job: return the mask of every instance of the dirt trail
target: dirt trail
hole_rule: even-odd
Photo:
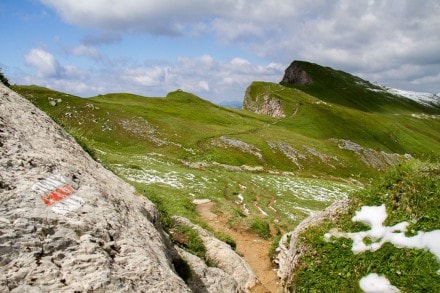
[[[228,234],[236,241],[237,247],[236,251],[247,261],[257,276],[260,283],[252,288],[251,292],[258,293],[267,293],[265,292],[275,293],[282,292],[281,286],[279,285],[278,278],[271,264],[268,254],[271,243],[270,241],[263,240],[256,235],[245,231],[238,231],[234,229],[230,229],[227,224],[228,220],[226,216],[219,216],[212,212],[215,205],[212,201],[206,203],[198,204],[196,209],[203,219],[214,229]]]

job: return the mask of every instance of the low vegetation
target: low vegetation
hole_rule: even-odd
[[[1,67],[0,69],[0,82],[2,82],[5,86],[10,87],[10,84],[8,78],[3,74],[2,69]]]
[[[300,238],[303,246],[308,247],[307,251],[301,259],[300,264],[291,287],[291,292],[360,292],[359,280],[370,273],[375,273],[385,276],[391,283],[403,292],[440,292],[440,275],[436,273],[440,268],[440,263],[433,254],[426,250],[403,248],[398,248],[388,242],[375,252],[366,252],[355,254],[351,251],[352,240],[344,238],[331,238],[330,242],[323,236],[336,226],[339,230],[353,232],[369,230],[369,226],[350,220],[362,206],[376,206],[385,204],[388,215],[384,225],[391,226],[404,221],[411,223],[407,229],[407,236],[413,236],[419,231],[427,232],[440,229],[440,216],[438,210],[440,203],[440,164],[429,164],[417,162],[411,162],[390,171],[385,175],[381,182],[363,191],[356,193],[352,198],[352,206],[347,212],[339,217],[336,221],[326,222],[319,226],[308,229]]]

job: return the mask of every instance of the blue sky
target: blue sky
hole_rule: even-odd
[[[163,96],[176,89],[182,89],[214,102],[242,100],[246,87],[254,80],[277,82],[281,80],[284,70],[293,60],[305,60],[343,70],[381,84],[402,89],[440,93],[440,1],[436,0],[336,0],[332,1],[260,0],[163,0],[159,1],[147,0],[1,0],[0,5],[0,65],[11,82],[19,84],[37,84],[85,97],[110,92],[128,92],[151,96]]]

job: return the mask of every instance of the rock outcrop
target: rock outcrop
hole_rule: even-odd
[[[256,113],[270,116],[278,118],[282,118],[286,117],[281,102],[280,98],[276,97],[277,96],[272,96],[266,93],[261,94],[254,97],[250,92],[250,88],[248,88],[245,94],[243,105],[243,109],[245,109]]]
[[[233,251],[229,245],[217,239],[207,231],[199,226],[192,223],[187,219],[182,217],[174,217],[175,222],[178,224],[190,227],[198,233],[206,248],[206,256],[210,263],[212,263],[224,273],[230,276],[229,281],[217,282],[209,281],[209,274],[204,274],[208,281],[204,283],[210,284],[214,283],[215,287],[224,288],[230,286],[234,283],[238,284],[237,292],[241,292],[246,291],[251,288],[256,284],[257,279],[255,274],[247,263],[234,251]],[[194,269],[195,273],[197,271],[206,272],[206,269],[198,265],[199,269]],[[226,291],[218,291],[222,293]],[[212,271],[211,274],[216,272]]]
[[[282,83],[292,84],[297,85],[304,85],[311,84],[313,81],[311,77],[309,75],[301,66],[300,62],[298,61],[293,61],[285,71],[285,73],[281,82]]]
[[[380,171],[385,171],[388,167],[396,165],[407,159],[411,159],[411,155],[407,154],[406,155],[402,155],[394,153],[387,153],[383,151],[377,151],[369,148],[365,148],[358,144],[348,140],[340,139],[329,139],[329,141],[336,143],[340,149],[347,150],[355,153],[361,160],[364,163],[370,167],[376,169]]]
[[[299,237],[308,227],[317,226],[325,220],[331,219],[340,213],[348,209],[350,201],[346,199],[334,203],[322,211],[308,217],[297,226],[294,231],[284,234],[280,240],[277,250],[277,256],[275,262],[278,264],[279,268],[277,272],[278,276],[281,280],[283,288],[288,288],[291,284],[293,275],[298,268],[299,264],[299,259],[308,248],[299,244]]]
[[[178,255],[162,230],[157,210],[151,202],[136,193],[132,187],[96,162],[67,134],[47,116],[22,97],[0,84],[0,292],[187,292],[191,292],[182,279],[177,275],[172,262]]]

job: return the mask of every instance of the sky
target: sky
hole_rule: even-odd
[[[246,89],[252,81],[280,82],[286,68],[293,60],[303,60],[345,71],[373,82],[405,90],[440,93],[440,0],[434,0],[248,0],[4,0],[0,0],[0,66],[11,83],[39,85],[84,97],[113,92],[127,92],[148,96],[165,96],[168,92],[181,89],[216,103],[227,101],[242,101]]]

